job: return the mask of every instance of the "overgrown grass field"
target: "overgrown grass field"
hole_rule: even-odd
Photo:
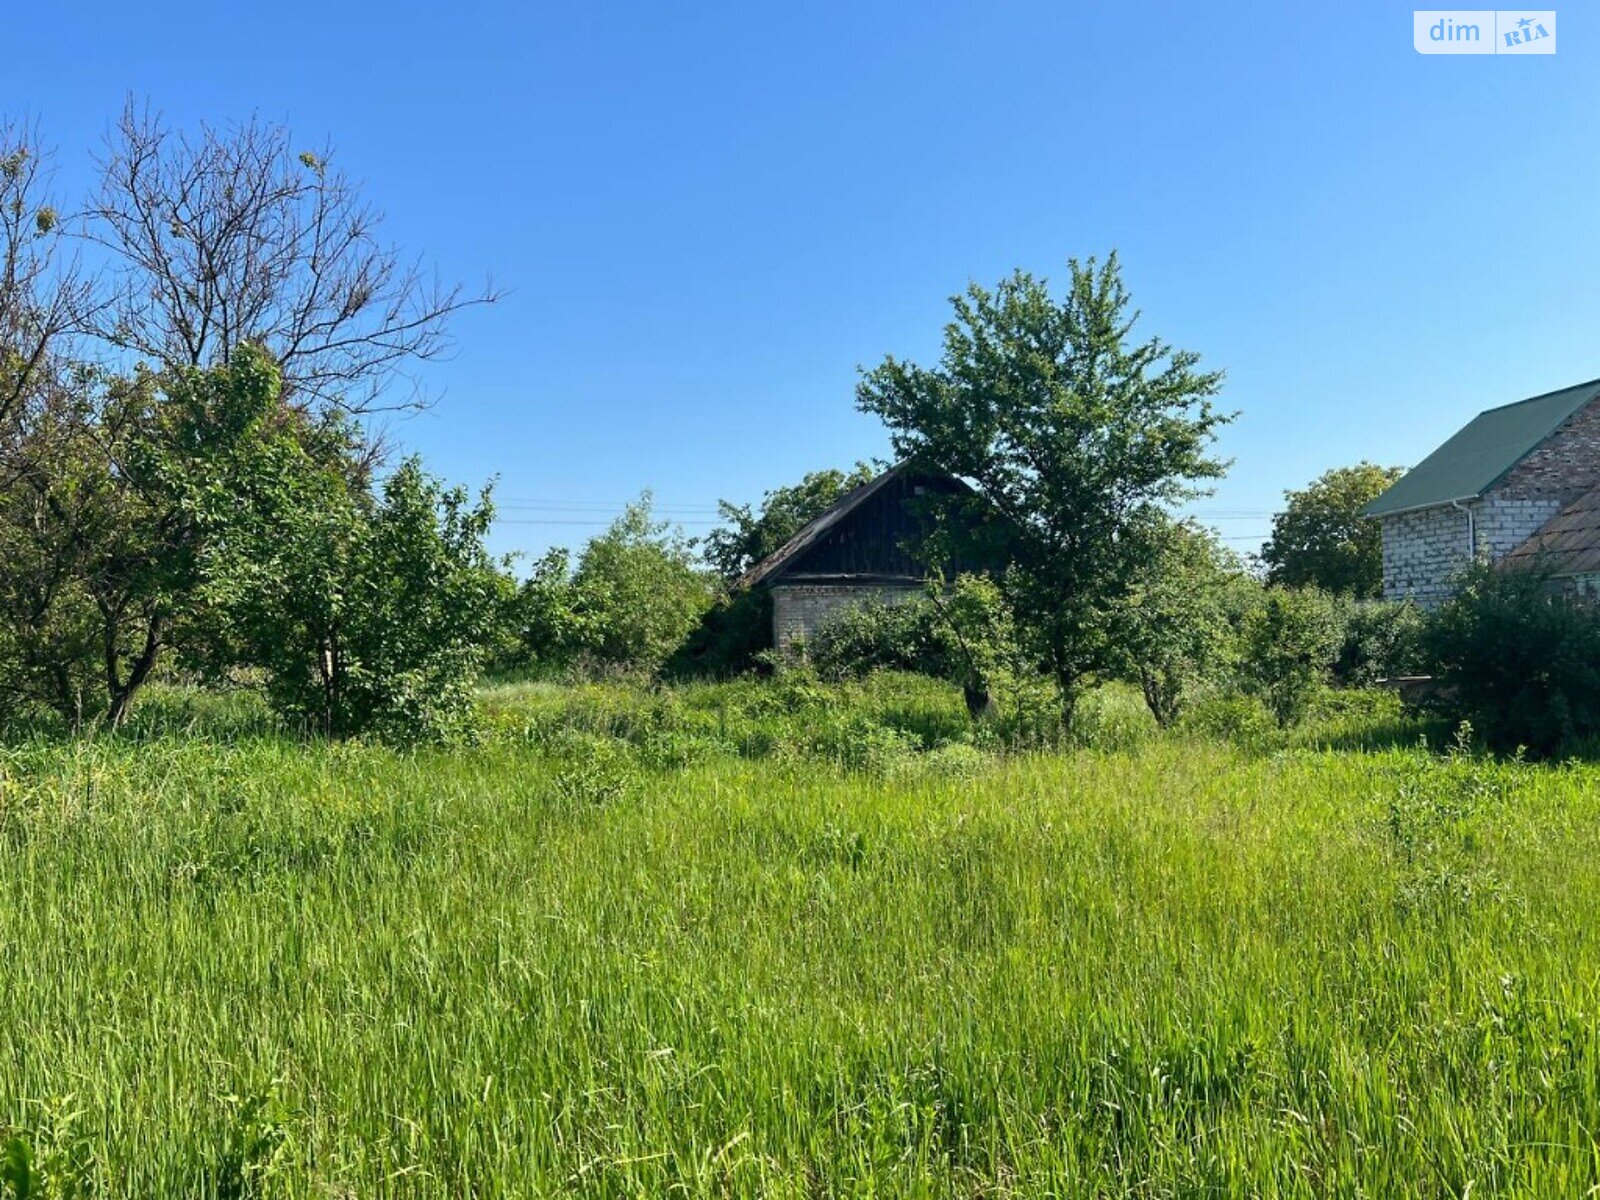
[[[1360,746],[1360,721],[1245,748],[1198,735],[1156,736],[1108,704],[1086,750],[1006,755],[963,741],[959,699],[928,687],[874,685],[843,694],[755,684],[664,693],[524,687],[490,695],[483,742],[452,751],[304,744],[249,725],[222,742],[169,713],[131,740],[13,745],[0,756],[0,1196],[832,1196],[1579,1196],[1600,1183],[1600,771]]]

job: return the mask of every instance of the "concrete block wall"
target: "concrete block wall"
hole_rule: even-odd
[[[1480,558],[1492,562],[1497,561],[1528,539],[1562,508],[1565,501],[1554,495],[1518,497],[1497,490],[1491,492],[1473,505],[1477,553]]]
[[[1451,581],[1469,562],[1466,513],[1447,506],[1437,506],[1382,518],[1383,592],[1386,599],[1397,600],[1412,599],[1425,608],[1435,607],[1450,596]]]
[[[781,653],[789,651],[797,639],[811,640],[828,620],[846,607],[872,597],[891,603],[899,603],[922,592],[919,585],[780,584],[772,587],[774,634],[774,644]]]
[[[1433,608],[1453,594],[1453,579],[1468,565],[1467,510],[1472,512],[1476,557],[1482,561],[1497,561],[1530,537],[1563,506],[1556,497],[1516,498],[1495,491],[1459,509],[1443,505],[1382,518],[1384,597],[1388,599],[1412,599],[1425,608]]]

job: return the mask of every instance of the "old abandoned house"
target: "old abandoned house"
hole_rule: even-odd
[[[1592,592],[1600,578],[1600,379],[1484,411],[1368,505],[1364,515],[1382,522],[1383,592],[1386,599],[1412,599],[1428,609],[1450,598],[1456,577],[1471,561],[1543,562],[1575,588]]]
[[[894,604],[922,591],[931,566],[917,550],[933,526],[932,506],[926,501],[936,495],[973,495],[970,486],[953,476],[902,462],[842,496],[833,506],[798,530],[784,545],[749,570],[735,586],[744,589],[766,588],[772,596],[772,643],[780,650],[790,650],[798,640],[812,638],[829,619],[848,606],[871,596]]]

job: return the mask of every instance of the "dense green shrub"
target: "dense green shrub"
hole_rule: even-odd
[[[1247,748],[1259,745],[1273,737],[1277,731],[1277,723],[1265,704],[1255,695],[1228,692],[1215,694],[1198,700],[1183,712],[1177,723],[1178,730],[1185,735],[1231,742]]]
[[[370,503],[360,496],[301,494],[294,507],[240,530],[244,550],[217,568],[212,582],[221,614],[216,639],[228,663],[261,672],[271,707],[290,721],[335,737],[374,734],[405,741],[455,736],[467,730],[473,710],[472,689],[509,583],[483,546],[493,511],[486,494],[474,503],[463,489],[441,486],[413,458],[401,464]]]
[[[831,680],[861,678],[880,670],[911,672],[945,680],[959,686],[970,719],[991,726],[992,735],[1036,743],[1039,724],[1036,703],[1045,692],[1056,711],[1046,722],[1057,735],[1060,731],[1059,695],[1025,652],[1013,613],[996,581],[986,575],[962,572],[950,585],[933,578],[923,595],[894,603],[875,598],[850,606],[829,620],[803,652],[821,676]]]
[[[571,581],[574,622],[571,645],[581,654],[601,664],[654,672],[680,646],[713,600],[709,578],[696,566],[691,547],[666,524],[652,519],[648,495],[627,509],[605,534],[592,540],[580,555]]]
[[[1239,558],[1220,544],[1213,533],[1191,524],[1172,522],[1158,528],[1151,536],[1152,555],[1135,576],[1117,634],[1126,660],[1122,671],[1138,684],[1152,716],[1162,727],[1172,724],[1185,704],[1224,676],[1237,654],[1237,638],[1232,617],[1242,598],[1251,603],[1259,592],[1259,585],[1245,574]]]
[[[820,675],[828,679],[858,678],[877,670],[898,670],[943,677],[948,665],[938,628],[938,614],[929,600],[920,596],[894,602],[872,597],[848,606],[826,621],[804,650]]]
[[[1326,678],[1337,644],[1340,628],[1333,599],[1314,588],[1294,589],[1271,587],[1243,620],[1240,673],[1246,690],[1260,698],[1282,728],[1301,721]]]
[[[1600,608],[1590,601],[1560,592],[1544,574],[1533,570],[1499,570],[1479,566],[1464,579],[1457,595],[1429,618],[1424,638],[1425,655],[1437,684],[1431,703],[1453,721],[1467,720],[1492,748],[1506,752],[1522,748],[1546,756],[1600,734]]]
[[[705,612],[683,642],[668,659],[664,667],[665,674],[674,678],[705,677],[724,678],[750,670],[758,665],[758,656],[772,646],[772,601],[770,591],[764,588],[736,590],[722,596]]]
[[[1422,640],[1424,621],[1422,611],[1414,603],[1377,601],[1353,602],[1345,601],[1340,609],[1342,628],[1340,642],[1332,667],[1333,676],[1343,687],[1368,687],[1384,679],[1419,673],[1422,668]]]
[[[668,523],[653,519],[649,494],[629,506],[607,530],[586,544],[574,563],[566,550],[547,552],[518,591],[508,611],[514,649],[496,664],[499,670],[554,674],[570,668],[583,675],[653,674],[680,649],[714,601],[712,579],[697,565],[692,546]]]
[[[550,678],[561,672],[575,651],[577,619],[573,611],[572,565],[570,551],[557,546],[540,557],[505,605],[501,619],[501,646],[490,666],[495,675]]]

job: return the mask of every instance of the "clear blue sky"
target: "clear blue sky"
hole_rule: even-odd
[[[932,359],[951,292],[1020,267],[1060,277],[1066,257],[1118,249],[1147,328],[1227,369],[1226,403],[1242,413],[1224,443],[1236,466],[1202,513],[1263,514],[1322,469],[1363,459],[1411,465],[1476,410],[1600,374],[1600,28],[1586,9],[1562,8],[1555,57],[1421,57],[1412,50],[1411,9],[1391,4],[1301,5],[846,4],[526,5],[288,3],[177,8],[89,0],[62,8],[25,4],[10,13],[0,112],[35,117],[58,152],[59,181],[68,192],[88,177],[88,156],[131,91],[181,123],[259,113],[289,123],[308,147],[328,140],[387,215],[390,235],[463,280],[490,273],[512,292],[499,306],[462,317],[454,359],[428,372],[442,402],[391,431],[440,473],[465,482],[500,476],[502,550],[578,542],[644,486],[694,531],[718,497],[748,500],[811,469],[886,453],[882,430],[852,409],[856,369],[889,354]],[[1266,530],[1265,516],[1216,518],[1241,548]]]

